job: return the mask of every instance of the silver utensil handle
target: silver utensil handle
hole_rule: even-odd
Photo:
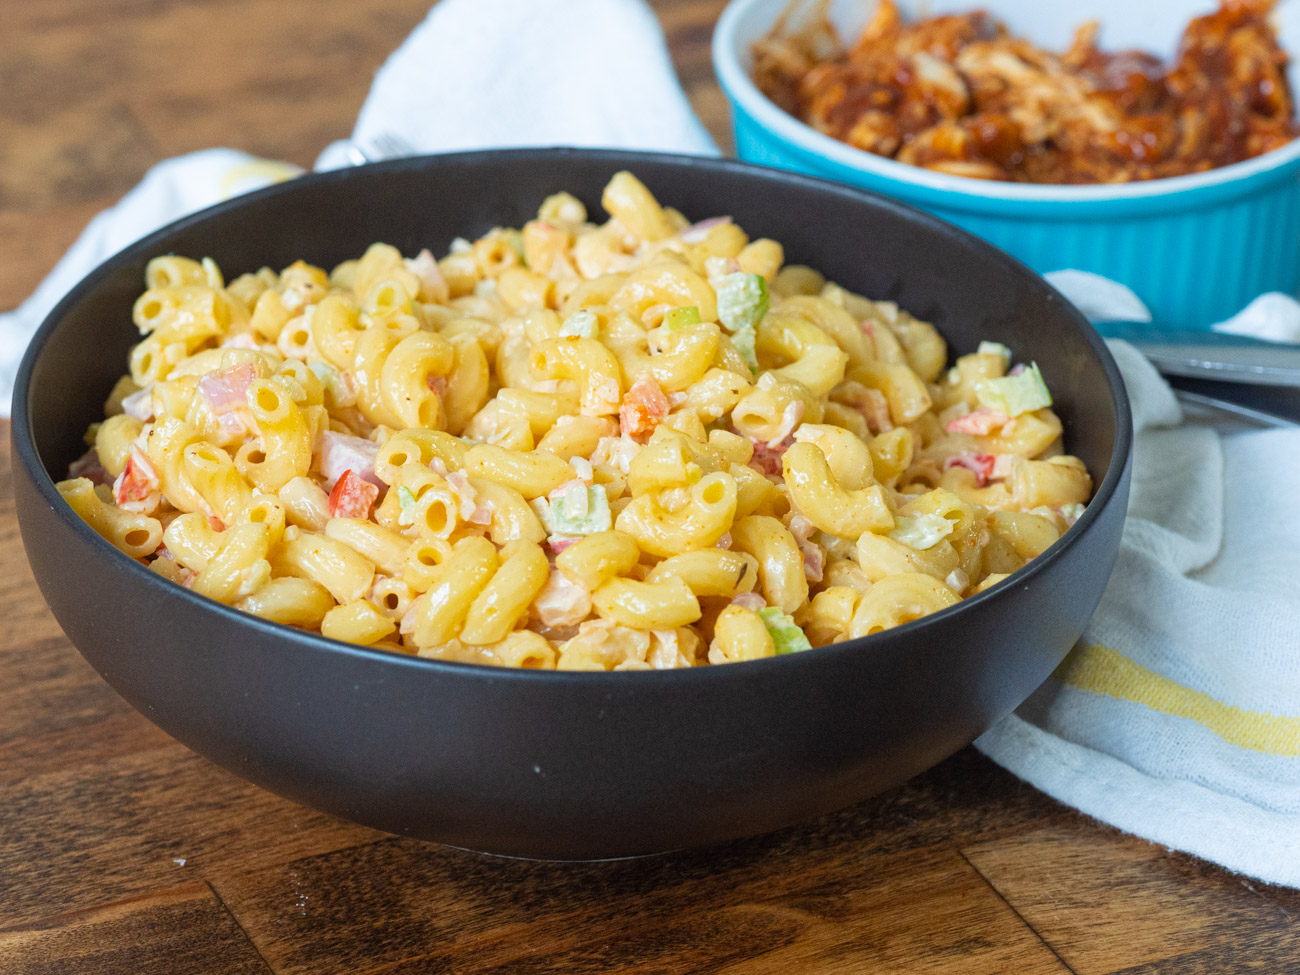
[[[1147,324],[1129,323],[1101,323],[1097,328],[1105,337],[1126,340],[1151,361],[1163,375],[1253,385],[1300,388],[1300,345],[1267,341],[1222,333],[1159,329]]]
[[[1199,414],[1199,418],[1221,421],[1227,420],[1267,429],[1294,429],[1300,427],[1300,423],[1271,413],[1249,407],[1239,403],[1184,390],[1176,390],[1175,394],[1184,407],[1185,416],[1189,414]]]
[[[1279,344],[1275,346],[1224,344],[1193,344],[1137,341],[1132,344],[1156,366],[1161,374],[1260,385],[1284,386],[1300,388],[1300,347]]]

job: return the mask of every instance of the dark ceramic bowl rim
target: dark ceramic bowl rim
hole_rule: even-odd
[[[984,241],[917,208],[858,187],[730,159],[651,152],[557,147],[473,151],[417,156],[302,176],[226,200],[167,224],[105,259],[58,302],[35,332],[21,361],[13,391],[12,438],[19,465],[67,526],[90,543],[103,546],[115,554],[128,578],[146,587],[164,587],[168,595],[187,600],[199,611],[216,613],[272,639],[290,639],[329,653],[381,657],[396,666],[426,668],[449,675],[491,675],[494,679],[561,681],[582,684],[615,680],[700,681],[743,679],[755,667],[805,667],[830,656],[863,653],[890,640],[921,641],[927,630],[964,611],[999,598],[999,594],[1030,580],[1064,555],[1110,503],[1123,476],[1132,448],[1131,408],[1118,367],[1099,334],[1059,292],[1023,264]],[[294,192],[299,185],[347,181],[357,169],[397,171],[426,168],[432,160],[469,164],[507,157],[543,162],[574,157],[607,158],[613,166],[627,167],[639,159],[755,175],[774,184],[799,184],[832,198],[871,199],[876,205],[892,210],[942,236],[948,236],[999,261],[1010,275],[1027,275],[1058,296],[1065,312],[1085,339],[1105,373],[1116,417],[1115,440],[1106,475],[1080,518],[1068,532],[1026,566],[985,590],[942,610],[890,630],[804,652],[736,664],[622,673],[517,669],[431,659],[347,643],[284,624],[273,623],[195,593],[169,581],[123,553],[101,537],[65,503],[38,457],[29,407],[31,377],[36,361],[67,312],[102,281],[126,255],[146,252],[174,232],[235,208],[258,205],[263,200]]]

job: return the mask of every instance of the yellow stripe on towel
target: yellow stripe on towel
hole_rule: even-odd
[[[1052,675],[1062,683],[1081,689],[1140,704],[1156,711],[1193,720],[1231,744],[1262,753],[1284,757],[1300,757],[1300,719],[1246,710],[1225,704],[1203,693],[1177,683],[1104,646],[1080,644],[1072,651]]]

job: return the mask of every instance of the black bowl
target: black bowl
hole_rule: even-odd
[[[728,840],[806,820],[898,784],[967,744],[1025,699],[1052,671],[1075,642],[1100,599],[1117,554],[1130,478],[1131,416],[1116,365],[1088,323],[1041,278],[985,243],[921,212],[861,190],[731,161],[624,152],[521,150],[415,158],[306,177],[230,201],[166,227],[111,258],[62,301],[39,330],[18,373],[13,420],[16,495],[24,543],[41,590],[68,636],[106,681],[149,719],[205,757],[273,792],[382,830],[495,853],[564,860],[639,855]],[[230,274],[302,258],[329,267],[381,239],[408,253],[528,220],[546,195],[567,188],[596,212],[602,185],[623,167],[634,171],[663,202],[694,218],[730,213],[748,232],[782,241],[789,261],[809,264],[856,292],[893,300],[939,328],[956,353],[971,351],[981,339],[1003,341],[1022,359],[1037,361],[1056,395],[1069,450],[1084,460],[1100,486],[1083,518],[1062,540],[1011,578],[949,609],[885,633],[819,650],[755,662],[677,671],[606,674],[516,671],[426,660],[356,647],[250,617],[169,583],[113,549],[72,513],[54,490],[137,339],[130,313],[149,258],[169,252],[212,257]]]

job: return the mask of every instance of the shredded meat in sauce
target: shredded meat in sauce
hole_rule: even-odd
[[[854,44],[846,49],[825,17],[826,2],[819,0],[813,21],[796,31],[786,30],[787,13],[754,48],[756,83],[776,104],[823,133],[870,152],[948,174],[987,179],[1060,184],[1119,183],[1201,172],[1247,159],[1281,147],[1298,135],[1291,92],[1285,73],[1288,60],[1268,19],[1274,0],[1222,0],[1219,10],[1189,22],[1172,64],[1138,50],[1107,53],[1097,47],[1098,23],[1081,25],[1067,51],[1057,56],[1010,34],[1007,27],[982,10],[904,23],[894,2],[883,0]]]

